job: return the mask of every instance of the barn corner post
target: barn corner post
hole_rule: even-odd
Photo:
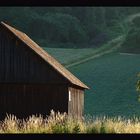
[[[68,115],[73,118],[80,119],[82,119],[84,114],[84,93],[85,89],[83,88],[82,88],[75,86],[69,86],[68,89]]]

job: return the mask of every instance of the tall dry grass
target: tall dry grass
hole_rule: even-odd
[[[65,113],[61,114],[58,111],[57,113],[52,110],[49,116],[44,119],[42,115],[38,116],[33,115],[29,117],[26,119],[21,120],[17,118],[13,115],[7,115],[5,119],[4,120],[0,122],[0,133],[73,133],[71,134],[76,133],[140,133],[140,119],[136,117],[132,119],[127,119],[120,117],[109,118],[107,117],[93,117],[91,116],[85,117],[82,119],[77,119],[70,117]]]

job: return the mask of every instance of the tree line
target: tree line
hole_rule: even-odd
[[[119,35],[124,33],[125,25],[123,27],[122,20],[127,16],[136,13],[140,11],[140,7],[0,7],[0,20],[8,23],[28,34],[32,38],[43,46],[43,47],[47,47],[53,43],[56,48],[60,43],[62,47],[68,47],[74,45],[77,47],[97,47],[101,45],[111,39]]]

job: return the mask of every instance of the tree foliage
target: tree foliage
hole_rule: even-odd
[[[72,43],[78,46],[83,46],[80,44],[86,44],[86,46],[99,46],[111,39],[121,34],[127,33],[127,27],[122,21],[125,17],[131,14],[137,13],[140,11],[140,7],[0,7],[0,20],[4,21],[22,30],[40,43],[41,41],[49,43],[54,43],[58,45],[60,43]]]

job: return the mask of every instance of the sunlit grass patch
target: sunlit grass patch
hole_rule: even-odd
[[[26,119],[20,120],[22,119],[17,119],[17,117],[13,115],[7,115],[5,119],[4,120],[0,122],[0,133],[53,133],[72,133],[70,134],[92,133],[96,134],[97,133],[118,133],[116,134],[123,133],[140,133],[140,120],[138,117],[134,117],[131,119],[127,119],[117,116],[119,117],[105,117],[107,116],[100,117],[88,116],[86,119],[86,115],[83,119],[79,119],[73,118],[69,116],[65,113],[61,114],[60,112],[55,112],[52,110],[49,116],[45,118],[44,119],[42,115],[36,116],[34,115],[30,116]]]

